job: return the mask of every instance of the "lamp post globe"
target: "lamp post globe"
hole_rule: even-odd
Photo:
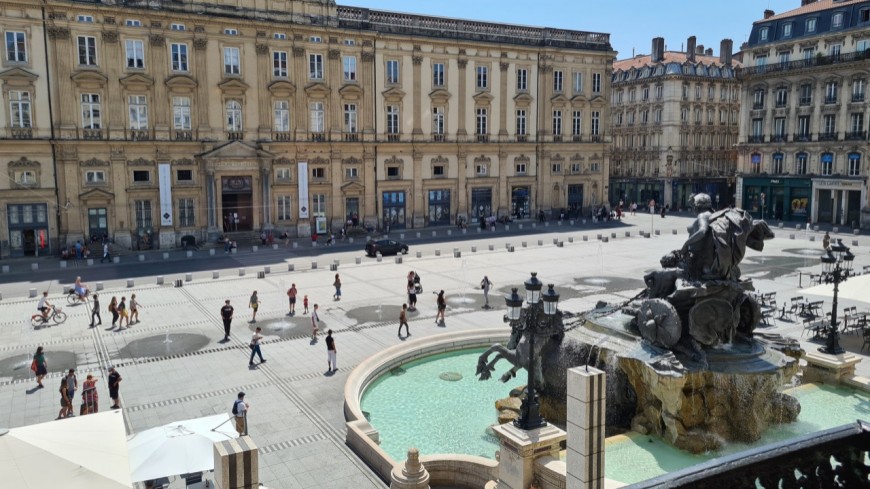
[[[529,305],[536,305],[540,299],[540,294],[543,284],[537,277],[537,272],[531,272],[531,276],[524,284],[526,295],[526,300]]]

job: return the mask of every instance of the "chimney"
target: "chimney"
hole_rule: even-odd
[[[764,19],[768,19],[774,16],[775,14],[775,12],[773,10],[767,9],[764,11],[764,15],[763,17]],[[801,0],[803,1],[805,0]]]
[[[651,62],[662,62],[664,59],[664,37],[657,37],[652,39]]]
[[[732,60],[733,42],[731,39],[723,39],[720,44],[720,56],[719,54],[720,63],[724,66],[728,66],[732,64]]]
[[[705,51],[705,55],[708,56],[712,56],[713,54],[713,49],[711,48],[707,48]]]
[[[816,0],[801,0],[801,6],[805,6],[810,4],[815,3]]]
[[[705,51],[704,45],[700,44],[702,45],[697,45],[696,50],[696,54],[700,54],[703,55]]]
[[[687,41],[686,54],[688,61],[693,62],[695,61],[696,45],[696,36],[690,36]]]

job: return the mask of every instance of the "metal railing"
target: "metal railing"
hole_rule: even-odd
[[[836,55],[824,56],[818,55],[810,59],[793,61],[786,63],[781,63],[737,69],[736,74],[738,78],[742,78],[771,73],[777,73],[786,71],[799,70],[821,66],[857,62],[870,59],[870,50]]]

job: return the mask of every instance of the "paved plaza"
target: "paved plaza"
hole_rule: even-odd
[[[229,412],[237,392],[244,391],[250,404],[249,433],[261,450],[260,481],[271,488],[366,488],[386,485],[344,445],[343,385],[348,374],[361,360],[399,342],[471,329],[503,327],[504,295],[535,271],[544,283],[554,283],[561,294],[560,308],[575,312],[587,310],[600,300],[614,302],[635,296],[643,286],[642,275],[659,267],[659,257],[684,243],[689,217],[627,216],[618,228],[540,226],[537,234],[493,237],[485,233],[463,241],[414,244],[401,265],[389,256],[380,262],[362,255],[362,246],[319,250],[320,256],[303,256],[289,251],[273,254],[270,272],[260,279],[262,257],[252,266],[246,251],[232,258],[221,257],[218,279],[202,260],[175,261],[162,286],[146,272],[137,271],[134,286],[128,288],[125,276],[102,281],[102,326],[88,329],[89,315],[85,305],[67,306],[60,283],[50,281],[27,282],[25,274],[12,277],[18,282],[0,284],[0,427],[14,427],[53,420],[60,409],[57,390],[63,370],[74,367],[81,382],[89,372],[99,376],[100,410],[106,410],[111,403],[105,381],[110,363],[123,375],[121,393],[128,433],[136,432],[177,420]],[[775,228],[778,237],[767,242],[764,253],[749,251],[741,268],[761,292],[777,292],[780,304],[808,287],[808,273],[820,271],[821,234]],[[37,301],[27,297],[30,288],[51,291],[50,298],[70,315],[65,324],[33,330],[29,320]],[[134,292],[141,304],[141,322],[123,331],[110,329],[111,315],[105,310],[111,297],[129,296]],[[411,269],[421,276],[424,293],[419,296],[418,311],[409,315],[411,339],[397,337],[399,311],[405,299],[405,278]],[[823,343],[801,333],[801,322],[778,320],[761,330],[799,337],[805,349],[815,349]],[[31,356],[39,344],[46,348],[49,371],[45,389],[38,390],[29,369]],[[855,270],[870,264],[870,237],[839,235],[856,255]],[[266,338],[261,348],[267,363],[248,368],[249,342],[254,326],[262,326]],[[321,335],[317,343],[310,340],[310,317],[302,314],[301,297],[320,305]],[[236,309],[230,342],[224,344],[219,309],[228,298]],[[328,375],[324,330],[334,330],[339,371]],[[435,325],[435,291],[446,291],[448,306],[445,326]],[[495,285],[490,297],[494,310],[482,310],[483,296],[478,284],[486,274]],[[300,291],[296,317],[288,317],[287,290],[293,282]],[[343,299],[334,301],[332,261],[339,260]],[[255,289],[261,302],[256,325],[249,323],[248,298]],[[844,335],[843,346],[861,354],[861,335]],[[854,305],[866,311],[869,303],[843,299],[839,309]],[[861,362],[857,373],[870,377],[870,362]],[[661,233],[645,239],[639,233],[652,227]],[[192,269],[193,280],[174,287]],[[608,237],[616,233],[607,243],[597,240],[598,233]],[[830,310],[830,297],[817,297],[825,300],[825,312]],[[94,287],[84,268],[83,281]]]

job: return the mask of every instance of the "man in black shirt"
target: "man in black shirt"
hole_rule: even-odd
[[[225,305],[221,308],[220,312],[223,322],[225,333],[225,337],[223,341],[228,343],[229,338],[231,323],[233,318],[234,308],[230,304],[230,300],[226,300]]]
[[[113,366],[109,366],[108,370],[110,373],[108,377],[108,384],[110,396],[114,403],[111,407],[111,409],[120,409],[119,400],[119,385],[122,378]]]
[[[90,327],[94,327],[102,324],[100,314],[100,304],[98,298],[98,294],[94,293],[92,297],[92,306],[93,306],[92,310],[91,315]],[[98,319],[100,322],[95,324],[94,318]]]
[[[328,362],[329,368],[328,373],[332,373],[337,372],[336,357],[336,350],[334,338],[332,336],[332,330],[330,329],[327,333],[326,342],[328,353]]]

